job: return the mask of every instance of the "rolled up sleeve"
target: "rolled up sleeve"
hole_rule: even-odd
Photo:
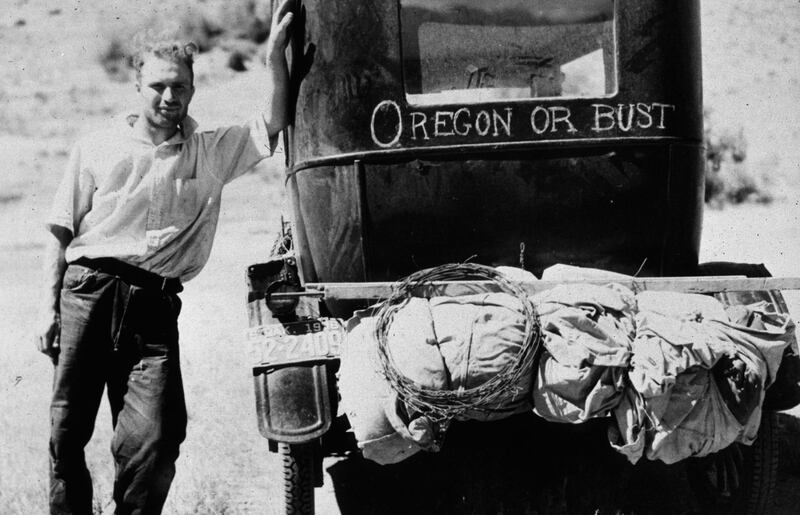
[[[220,182],[227,183],[247,172],[263,159],[272,156],[278,143],[278,134],[270,135],[263,117],[259,116],[244,125],[221,128],[213,132],[209,141],[206,142],[206,152],[213,153],[215,165],[212,172]]]

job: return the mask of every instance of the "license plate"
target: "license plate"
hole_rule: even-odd
[[[333,358],[339,356],[341,344],[345,334],[344,326],[339,319],[331,318],[319,318],[284,324],[271,324],[250,328],[247,332],[252,354],[253,366],[279,365]]]

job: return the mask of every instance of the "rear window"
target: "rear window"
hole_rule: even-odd
[[[413,105],[465,103],[557,97],[574,98],[613,96],[617,90],[615,15],[614,0],[456,0],[400,0],[404,82],[408,102]]]

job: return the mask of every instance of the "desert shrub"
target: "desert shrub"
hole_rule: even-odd
[[[214,20],[210,18],[202,11],[190,9],[179,14],[178,20],[172,24],[173,26],[163,27],[162,32],[172,33],[176,39],[194,42],[198,47],[200,52],[205,52],[210,50],[216,46],[218,38],[224,34],[224,30],[215,24]]]
[[[768,203],[772,201],[773,197],[769,190],[769,180],[767,176],[758,174],[749,169],[746,162],[747,154],[747,141],[741,128],[737,131],[719,130],[709,122],[709,118],[706,113],[705,120],[705,144],[706,148],[705,175],[705,202],[713,206],[720,207],[726,204],[739,204],[747,202]]]
[[[130,77],[130,73],[133,66],[131,51],[126,43],[122,41],[119,37],[112,36],[105,47],[101,51],[99,57],[100,64],[109,76],[114,80],[125,81]]]
[[[135,51],[136,41],[147,34],[158,34],[161,39],[175,39],[194,42],[202,53],[219,47],[226,52],[238,54],[230,61],[233,69],[240,71],[247,68],[242,62],[253,57],[258,45],[265,41],[269,33],[268,13],[258,13],[255,0],[212,1],[199,3],[180,0],[163,7],[162,11],[148,15],[144,14],[136,19],[125,17],[125,25],[111,24],[97,59],[109,76],[117,80],[128,80],[132,67],[132,55]]]
[[[265,41],[269,33],[269,24],[258,16],[255,0],[241,0],[232,2],[218,2],[207,5],[203,10],[203,16],[210,27],[214,28],[223,39],[233,39],[247,41],[259,44]]]

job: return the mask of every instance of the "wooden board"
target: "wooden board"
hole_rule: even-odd
[[[635,278],[616,280],[541,281],[517,283],[529,294],[533,294],[566,284],[582,284],[605,285],[612,283],[619,284],[636,292],[643,291],[668,291],[686,293],[711,293],[745,291],[784,290],[800,290],[800,277],[747,278],[739,276],[718,276],[716,277],[681,277]],[[375,300],[389,298],[396,283],[386,282],[365,282],[363,283],[310,283],[305,285],[307,292],[275,295],[313,297],[340,300],[353,300],[360,299]],[[498,285],[490,281],[438,281],[421,286],[417,294],[421,296],[434,296],[445,295],[452,296],[486,292],[499,291]]]

